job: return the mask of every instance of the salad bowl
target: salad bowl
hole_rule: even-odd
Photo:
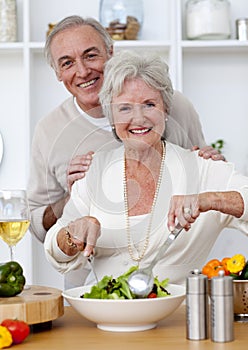
[[[95,323],[99,329],[107,331],[118,332],[128,332],[143,331],[154,328],[156,327],[158,322],[171,314],[178,308],[185,298],[185,287],[180,285],[169,284],[166,288],[170,294],[166,297],[135,299],[127,299],[123,300],[117,299],[89,299],[79,297],[91,290],[91,286],[87,286],[79,287],[67,290],[62,293],[63,296],[70,305],[80,314],[87,319]]]

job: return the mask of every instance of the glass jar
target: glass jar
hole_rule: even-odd
[[[100,9],[99,18],[102,25],[106,28],[113,40],[135,40],[139,38],[141,30],[143,19],[143,0],[101,0],[100,5]]]
[[[247,41],[248,39],[248,18],[241,18],[236,20],[236,39],[240,40],[241,41]]]
[[[17,21],[16,4],[16,0],[0,0],[0,42],[15,42],[17,39]]]
[[[231,34],[230,8],[230,4],[228,0],[188,0],[186,4],[186,35],[188,39],[208,40],[225,39],[230,38]]]

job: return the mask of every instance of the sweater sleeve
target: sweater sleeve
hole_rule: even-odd
[[[41,131],[39,131],[39,128],[36,128],[32,143],[30,163],[30,167],[28,185],[27,187],[28,191],[28,197],[31,214],[31,220],[30,229],[33,234],[43,243],[45,237],[46,231],[43,226],[42,222],[43,218],[43,214],[46,207],[44,200],[46,196],[46,192],[42,188],[42,186],[45,182],[45,176],[44,172],[45,166],[45,161],[41,152],[40,146],[39,146],[42,142],[42,138]]]
[[[186,149],[190,149],[194,146],[204,147],[206,144],[202,130],[199,116],[192,104],[185,96],[178,91],[175,90],[170,113],[166,127],[165,134],[165,138],[172,143],[176,144]]]
[[[226,162],[220,161],[216,162],[210,159],[209,160],[205,160],[197,156],[197,152],[193,152],[195,153],[195,158],[201,166],[201,180],[202,184],[206,190],[223,191],[234,191],[238,192],[241,196],[243,201],[244,207],[243,215],[239,218],[229,216],[232,218],[230,227],[238,228],[246,234],[248,231],[248,177],[241,174],[236,170],[234,164],[230,162]]]
[[[86,258],[80,253],[73,256],[68,256],[62,252],[57,243],[57,235],[61,228],[66,227],[68,223],[77,219],[90,214],[89,207],[90,203],[89,194],[87,188],[86,178],[82,179],[77,181],[73,184],[70,198],[64,208],[63,214],[61,218],[57,220],[56,224],[51,227],[48,231],[45,237],[44,246],[46,256],[48,260],[59,272],[64,273],[84,266],[86,262]]]
[[[27,187],[29,204],[31,213],[31,222],[30,229],[39,241],[44,242],[46,231],[43,226],[43,215],[46,208],[49,205],[64,197],[66,192],[58,182],[53,170],[53,162],[48,158],[51,152],[49,148],[51,144],[47,135],[46,130],[43,126],[44,123],[38,123],[33,137],[30,161],[30,167],[29,178]]]

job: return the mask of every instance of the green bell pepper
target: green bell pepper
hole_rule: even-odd
[[[22,267],[18,263],[14,261],[10,261],[10,262],[0,264],[0,297],[11,297],[16,295],[22,292],[23,289],[26,281],[24,276]]]

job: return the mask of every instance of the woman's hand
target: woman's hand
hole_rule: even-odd
[[[72,222],[65,228],[60,230],[57,236],[57,242],[60,249],[67,255],[72,256],[76,254],[80,251],[83,251],[85,256],[87,257],[93,254],[93,250],[100,235],[100,228],[101,230],[100,222],[94,217],[90,216],[86,216]]]
[[[170,207],[168,215],[168,227],[171,231],[176,226],[176,221],[187,231],[190,229],[192,222],[193,224],[201,212],[210,210],[212,209],[211,205],[211,201],[210,199],[211,193],[201,193],[203,194],[181,195],[176,195],[172,197],[170,203]]]
[[[90,150],[87,154],[83,155],[79,155],[73,158],[71,161],[67,170],[67,183],[69,194],[72,186],[75,181],[83,178],[88,170],[92,162],[94,152]]]
[[[206,212],[210,210],[214,210],[219,212],[239,218],[243,215],[244,209],[244,202],[242,197],[240,193],[236,191],[227,191],[221,192],[217,191],[215,192],[204,192],[199,194],[185,195],[176,195],[172,197],[170,203],[170,207],[168,215],[168,227],[170,230],[174,229],[176,218],[179,223],[186,231],[190,229],[192,222],[193,224],[201,212]]]

